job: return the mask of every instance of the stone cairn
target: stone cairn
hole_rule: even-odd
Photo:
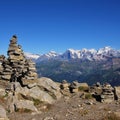
[[[7,104],[8,104],[8,108],[11,112],[16,111],[16,106],[19,100],[18,101],[17,89],[22,88],[20,87],[25,87],[30,88],[31,84],[32,86],[34,82],[35,84],[37,80],[37,74],[35,66],[35,63],[31,62],[33,61],[31,60],[26,59],[22,49],[20,45],[17,45],[17,37],[14,35],[10,41],[9,47],[7,53],[8,57],[7,59],[4,55],[0,55],[0,80],[5,80],[9,82],[8,86],[6,86],[6,91],[8,94],[8,96],[9,100]]]
[[[70,92],[73,93],[77,93],[78,91],[79,84],[78,81],[74,81],[70,84],[69,89],[70,87]]]
[[[114,101],[115,97],[114,99],[114,91],[113,87],[109,84],[107,83],[106,85],[105,83],[102,89],[101,98],[101,102],[110,103],[113,101]]]
[[[102,85],[98,82],[97,83],[90,87],[90,93],[95,97],[97,101],[99,101],[103,103],[110,103],[114,101],[115,99],[114,88],[108,83],[106,83]]]
[[[21,78],[22,83],[30,82],[31,79],[33,81],[37,79],[37,74],[35,66],[35,63],[32,62],[32,60],[28,60],[26,59],[22,49],[20,45],[17,45],[17,37],[14,35],[10,41],[10,42],[7,54],[8,54],[8,58],[4,58],[6,57],[2,55],[0,57],[0,79],[3,80],[8,80],[8,81],[13,78],[11,78],[12,74],[14,74],[14,71],[16,71],[17,76],[18,74],[17,78],[18,76],[20,80]]]
[[[64,95],[69,96],[70,94],[69,86],[70,84],[65,80],[63,80],[60,86],[61,90],[61,93]]]

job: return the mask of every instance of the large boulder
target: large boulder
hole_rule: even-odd
[[[56,100],[50,95],[49,94],[47,91],[41,90],[37,85],[35,88],[34,86],[31,90],[30,88],[29,95],[30,97],[36,100],[40,100],[39,101],[51,104]]]
[[[56,100],[60,98],[61,97],[60,88],[58,84],[54,82],[51,79],[43,77],[41,79],[40,77],[37,81],[37,83],[27,85],[23,87],[20,87],[22,86],[18,83],[20,82],[16,82],[15,84],[16,88],[14,89],[17,91],[15,91],[18,96],[18,101],[19,99],[20,101],[20,97],[19,96],[24,96],[24,98],[26,98],[28,100],[39,100],[39,101],[51,104]]]
[[[49,78],[43,77],[42,77],[38,79],[38,83],[37,83],[39,88],[44,91],[48,93],[53,99],[59,99],[61,96],[60,89],[59,85]]]

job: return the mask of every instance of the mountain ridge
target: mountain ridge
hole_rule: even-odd
[[[120,50],[116,50],[110,47],[111,46],[106,46],[106,47],[98,49],[99,50],[93,49],[88,49],[84,48],[80,50],[71,49],[67,49],[64,53],[61,54],[54,51],[51,51],[45,54],[40,55],[40,54],[25,53],[25,56],[28,58],[32,59],[36,62],[39,62],[53,59],[56,60],[63,60],[61,61],[75,59],[88,60],[92,61],[97,60],[97,61],[102,60],[106,60],[107,58],[116,57],[120,57]]]

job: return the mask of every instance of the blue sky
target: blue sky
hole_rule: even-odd
[[[93,48],[98,49],[105,46],[110,46],[116,49],[120,49],[120,0],[17,0],[1,0],[0,3],[0,54],[6,54],[8,49],[9,41],[13,34],[16,34],[18,37],[18,44],[22,45],[22,49],[26,52],[36,53],[41,54],[49,52],[51,50],[53,50],[60,53],[64,51],[69,48],[77,49],[88,48],[88,49]]]

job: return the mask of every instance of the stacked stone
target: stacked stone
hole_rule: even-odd
[[[3,67],[2,64],[5,57],[2,55],[0,55],[0,74],[1,76],[1,71],[3,71]]]
[[[106,84],[104,85],[103,85],[101,97],[101,102],[106,103],[112,103],[110,102],[114,101],[114,94],[113,90],[114,90],[112,86],[110,84]]]
[[[97,83],[90,87],[90,93],[93,95],[101,95],[102,91],[102,86],[98,81]]]
[[[63,80],[60,86],[61,89],[64,90],[69,90],[69,83],[65,80]]]
[[[10,64],[8,60],[6,59],[4,55],[1,55],[0,58],[0,79],[9,80],[11,76],[11,71],[12,69],[10,65],[8,64]]]
[[[91,93],[96,100],[100,102],[101,100],[102,89],[102,85],[98,82],[92,86],[90,86],[89,92]]]
[[[0,55],[0,80],[2,76],[3,67],[2,64],[2,55]]]
[[[38,76],[37,73],[35,66],[35,63],[33,61],[29,59],[30,60],[26,60],[26,67],[28,72],[27,73],[26,79],[31,80],[37,79]]]
[[[70,92],[69,87],[70,84],[65,80],[63,80],[60,86],[61,90],[61,93],[64,95],[69,96]]]
[[[70,86],[70,92],[73,93],[77,93],[78,91],[79,83],[77,81],[73,81]]]
[[[19,77],[20,75],[21,79],[22,80],[33,80],[37,79],[37,75],[35,65],[36,64],[31,61],[26,59],[24,55],[23,50],[22,50],[20,45],[17,45],[17,37],[14,35],[10,41],[10,42],[7,54],[8,54],[8,59],[6,59],[6,58],[2,56],[1,58],[0,56],[0,78],[4,80],[10,80],[14,70],[16,70]]]
[[[1,78],[5,80],[10,80],[12,72],[12,67],[10,65],[9,61],[6,59],[5,59],[2,64],[3,68],[2,74]]]
[[[10,44],[8,50],[8,57],[9,55],[8,59],[10,63],[12,66],[12,68],[17,68],[15,69],[23,70],[24,69],[25,61],[26,60],[23,52],[20,45],[17,45],[17,37],[15,36],[14,35],[10,41]],[[26,70],[28,69],[24,70],[24,71],[28,71]]]

